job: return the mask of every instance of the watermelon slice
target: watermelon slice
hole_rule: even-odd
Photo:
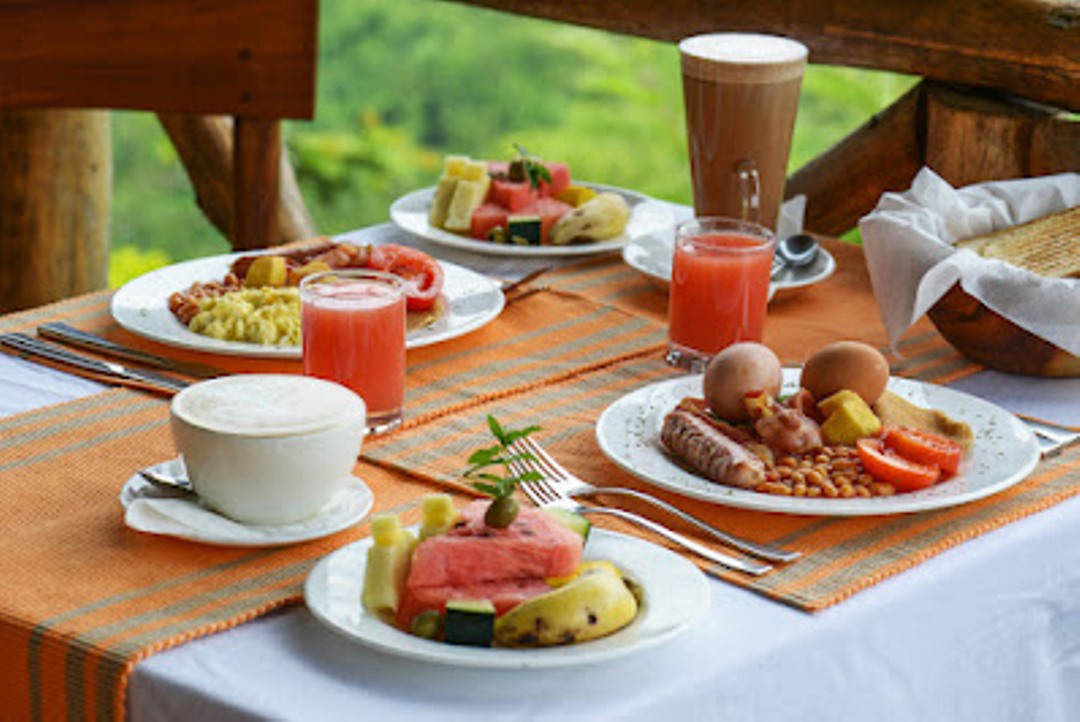
[[[462,509],[462,520],[446,534],[424,540],[415,549],[406,588],[457,586],[514,580],[564,576],[573,573],[580,562],[583,544],[582,537],[542,511],[532,508],[521,509],[518,516],[510,526],[503,529],[488,527],[483,518],[489,504],[489,500],[477,500]]]
[[[509,169],[509,162],[489,161],[487,165],[488,172],[492,177],[493,184],[504,181],[509,184],[522,184],[526,187],[544,197],[553,197],[571,185],[572,179],[568,164],[560,162],[543,162],[552,178],[550,183],[544,180],[540,181],[539,189],[532,189],[528,181],[510,181],[506,179]],[[494,185],[489,200],[494,200]]]
[[[427,610],[433,610],[444,614],[447,602],[453,599],[489,599],[493,604],[497,615],[501,615],[521,603],[541,594],[551,591],[552,587],[541,579],[514,579],[504,581],[452,586],[428,587],[406,587],[396,612],[396,623],[399,628],[409,630],[415,616]]]

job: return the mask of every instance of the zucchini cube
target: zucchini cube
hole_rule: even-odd
[[[508,217],[508,229],[507,234],[512,244],[526,246],[541,246],[541,224],[540,217],[536,215],[527,216],[523,215],[513,215]]]
[[[496,614],[493,603],[487,599],[455,599],[447,602],[444,629],[444,641],[451,644],[484,647],[492,646]]]

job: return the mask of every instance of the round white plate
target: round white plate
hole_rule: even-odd
[[[631,209],[631,214],[626,230],[619,236],[604,241],[563,246],[520,246],[490,242],[459,235],[431,226],[428,222],[428,215],[435,189],[431,187],[412,192],[395,201],[390,207],[390,215],[393,222],[404,230],[439,244],[484,254],[534,257],[590,255],[618,250],[634,239],[645,235],[670,230],[674,225],[674,216],[669,206],[640,193],[597,184],[584,183],[595,190],[616,192],[626,200]]]
[[[125,512],[125,524],[141,532],[165,535],[197,542],[222,546],[263,547],[288,545],[322,538],[354,526],[364,519],[372,507],[374,499],[372,491],[363,481],[354,477],[349,485],[335,496],[316,516],[299,522],[281,525],[247,525],[225,517],[210,508],[195,495],[160,487],[135,474],[123,485],[119,498]],[[153,471],[175,477],[186,478],[182,459],[176,458],[151,467]],[[140,502],[140,508],[130,509],[136,501]]]
[[[687,629],[709,607],[709,591],[703,573],[689,561],[663,548],[640,539],[593,527],[585,551],[584,558],[611,560],[641,586],[644,593],[644,603],[631,625],[607,637],[582,644],[534,649],[482,648],[446,644],[417,637],[398,630],[365,610],[360,602],[370,538],[345,546],[322,559],[312,571],[305,584],[305,600],[315,617],[335,632],[361,644],[390,654],[428,662],[464,667],[518,669],[559,667],[598,662],[636,652],[668,640]]]
[[[672,270],[674,235],[670,232],[646,235],[633,239],[623,249],[623,258],[626,263],[665,289],[669,286]],[[797,269],[786,269],[770,282],[770,294],[780,291],[807,286],[821,281],[832,275],[836,267],[835,259],[827,250],[819,247],[819,252],[813,263],[806,267]]]
[[[923,490],[886,497],[841,499],[787,497],[744,490],[714,483],[685,469],[663,450],[659,437],[664,416],[685,396],[702,396],[702,376],[694,375],[655,383],[627,394],[608,407],[597,422],[596,433],[600,447],[607,456],[625,470],[656,485],[684,495],[730,506],[782,513],[837,516],[879,515],[921,511],[958,505],[997,493],[1025,479],[1039,460],[1039,448],[1032,432],[1012,414],[984,400],[948,388],[894,377],[889,380],[888,389],[924,408],[936,408],[972,427],[975,441],[956,476]],[[799,369],[785,368],[783,394],[797,390]]]
[[[110,312],[119,325],[130,331],[169,345],[217,354],[272,358],[301,358],[300,346],[270,346],[251,343],[219,340],[195,333],[179,322],[168,308],[168,297],[174,292],[184,290],[196,281],[206,282],[223,278],[233,262],[243,254],[228,254],[183,262],[149,272],[125,284],[113,295]],[[504,305],[505,299],[497,284],[487,277],[469,269],[440,260],[445,276],[443,295],[444,311],[434,323],[410,332],[407,337],[407,348],[418,348],[458,337],[481,327],[498,317]]]

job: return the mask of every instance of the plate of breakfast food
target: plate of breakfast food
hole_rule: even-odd
[[[217,354],[272,358],[301,358],[298,280],[310,273],[348,267],[370,268],[393,273],[405,279],[408,323],[407,348],[415,348],[449,340],[478,329],[498,317],[505,299],[497,284],[486,276],[454,264],[437,260],[419,250],[396,244],[366,246],[321,239],[286,251],[272,249],[256,253],[222,255],[186,261],[151,271],[123,285],[113,296],[110,309],[114,319],[127,330],[168,345]]]
[[[601,450],[623,469],[653,484],[687,496],[736,507],[783,513],[837,516],[877,515],[925,511],[966,503],[992,495],[1021,482],[1040,459],[1038,445],[1031,431],[1014,415],[986,401],[946,387],[890,376],[885,358],[869,345],[846,340],[820,349],[800,368],[782,368],[775,354],[762,344],[740,343],[720,353],[701,374],[660,381],[622,396],[603,412],[595,428]]]
[[[396,516],[383,514],[372,517],[372,536],[332,552],[315,566],[305,583],[305,601],[316,618],[335,633],[374,650],[419,661],[463,667],[505,669],[547,668],[596,663],[652,647],[688,630],[709,606],[709,591],[703,573],[689,561],[664,548],[639,538],[594,528],[580,515],[522,507],[507,525],[492,526],[487,511],[496,501],[478,499],[458,510],[446,494],[430,494],[422,502],[424,521],[417,527],[403,528]]]
[[[409,193],[391,204],[390,217],[400,228],[438,244],[485,254],[537,257],[587,255],[617,251],[633,239],[673,228],[675,218],[669,206],[639,193],[609,186],[572,180],[567,163],[542,162],[524,153],[507,162],[482,161],[463,156],[447,156],[437,185]]]

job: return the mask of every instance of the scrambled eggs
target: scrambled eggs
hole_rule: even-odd
[[[200,299],[198,312],[188,324],[192,331],[220,340],[237,341],[269,345],[299,345],[301,340],[299,290],[294,287],[275,288],[263,287],[231,291],[221,295]]]

